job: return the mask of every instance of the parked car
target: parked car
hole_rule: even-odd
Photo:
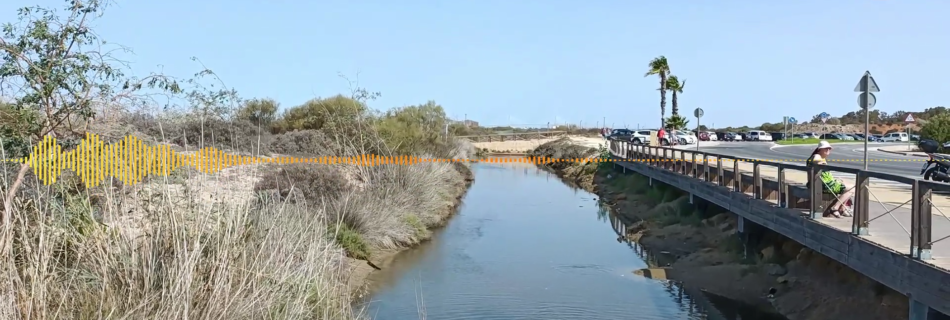
[[[743,141],[743,136],[742,138],[741,134],[730,132],[726,133],[725,133],[723,141]]]
[[[872,141],[877,142],[882,142],[883,137],[884,136],[879,134],[875,134],[871,136],[871,139],[873,139],[868,141]]]
[[[826,140],[844,140],[842,136],[840,134],[834,133],[824,133],[826,134],[821,134],[819,137],[819,139]]]
[[[698,139],[694,136],[687,132],[678,131],[676,134],[680,144],[694,144],[696,143]]]
[[[772,141],[772,135],[764,131],[758,130],[750,130],[744,138],[751,141]]]
[[[836,133],[831,133],[834,135],[840,138],[837,139],[847,141],[855,140],[855,138],[848,134],[835,132]]]
[[[878,142],[881,140],[880,139],[879,135],[868,135],[866,139],[870,142]],[[855,136],[856,140],[861,141],[865,140],[865,138],[864,134],[855,134],[852,136]]]
[[[772,132],[771,135],[772,141],[777,141],[786,139],[785,138],[785,133],[779,132]]]
[[[629,141],[635,145],[644,144],[648,143],[650,140],[651,134],[656,131],[650,130],[638,130],[633,133]]]
[[[807,139],[816,139],[820,137],[820,135],[816,133],[812,132],[807,132],[809,133],[802,133],[801,136],[802,138]]]
[[[883,136],[882,139],[883,142],[907,142],[909,141],[909,137],[907,133],[905,132],[892,132],[894,133],[889,133]]]
[[[717,135],[717,133],[710,131],[700,131],[697,137],[699,142],[700,141],[718,141],[719,139]]]
[[[633,134],[633,131],[628,129],[613,129],[610,133],[607,138],[611,140],[631,141],[630,140]]]
[[[651,135],[655,134],[658,130],[639,130],[632,133],[630,138],[630,142],[636,145],[644,144],[648,144],[650,140]],[[664,139],[660,141],[660,145],[669,145],[670,143],[669,137],[665,137]]]

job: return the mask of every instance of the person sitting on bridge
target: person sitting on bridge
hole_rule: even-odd
[[[826,209],[823,215],[827,217],[832,216],[839,218],[843,216],[849,217],[852,216],[848,210],[848,204],[854,195],[855,192],[853,187],[847,188],[841,180],[835,177],[828,171],[823,171],[820,176],[823,186],[824,191],[830,193],[836,197],[836,200],[831,203]],[[818,146],[813,152],[807,161],[808,166],[816,164],[823,165],[827,165],[826,160],[831,153],[832,147],[828,142],[823,140],[819,142]]]

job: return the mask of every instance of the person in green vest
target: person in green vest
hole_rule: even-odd
[[[828,171],[824,171],[820,174],[820,178],[823,185],[824,192],[829,193],[837,197],[826,209],[823,215],[827,217],[832,216],[839,218],[843,216],[850,217],[853,215],[849,212],[849,204],[855,193],[854,187],[847,188],[841,179],[836,178]],[[827,141],[822,140],[806,162],[809,166],[817,164],[822,165],[828,164],[826,160],[830,155],[833,148]]]

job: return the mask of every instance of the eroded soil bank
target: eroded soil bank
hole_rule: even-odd
[[[768,231],[750,254],[745,255],[738,237],[736,216],[712,204],[690,204],[687,195],[674,188],[655,183],[652,187],[645,177],[634,174],[624,174],[614,171],[610,165],[596,163],[556,162],[546,166],[569,182],[599,195],[627,224],[627,237],[653,252],[662,252],[671,257],[666,276],[687,286],[738,301],[774,310],[791,320],[852,319],[908,319],[908,307],[906,297],[828,258],[778,234]],[[601,157],[605,151],[577,145],[567,139],[547,143],[535,149],[531,155],[556,158]],[[774,288],[775,296],[769,299],[768,292]]]
[[[396,249],[381,249],[375,248],[371,249],[371,259],[367,261],[350,258],[346,258],[350,267],[348,275],[348,283],[355,299],[362,298],[366,293],[370,284],[367,281],[368,277],[373,273],[390,266],[393,258],[400,252],[414,248],[419,244],[414,244],[416,245],[400,247]],[[462,202],[462,200],[474,181],[474,175],[469,165],[457,163],[453,166],[459,173],[463,179],[456,181],[451,181],[445,186],[454,197],[438,214],[442,217],[439,224],[429,226],[426,231],[422,236],[423,242],[429,240],[433,234],[433,230],[444,226],[457,211]]]

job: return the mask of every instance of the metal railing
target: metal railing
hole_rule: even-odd
[[[950,222],[949,217],[934,204],[934,192],[950,192],[950,185],[942,183],[916,179],[890,174],[831,165],[805,165],[761,160],[693,150],[637,145],[624,141],[610,141],[610,150],[613,155],[623,161],[661,168],[717,186],[729,187],[734,192],[747,193],[752,199],[771,200],[781,208],[798,208],[806,218],[820,219],[824,210],[835,199],[830,199],[824,191],[820,175],[825,171],[855,175],[855,195],[853,199],[853,215],[851,223],[851,234],[858,236],[868,236],[871,222],[888,215],[908,235],[910,254],[915,259],[930,260],[933,244],[950,238],[950,234],[944,235],[934,241],[933,218],[934,209]],[[872,178],[905,184],[911,187],[910,197],[905,202],[890,208],[874,194],[870,182]],[[909,226],[905,226],[895,215],[895,211],[909,204],[911,219]],[[787,175],[795,171],[806,173],[807,184],[796,183],[787,179]],[[764,167],[774,167],[777,171],[774,180],[763,178],[762,171]],[[884,212],[871,217],[872,202],[877,202]],[[751,176],[743,173],[739,166],[743,163],[752,164]],[[733,162],[730,169],[724,163]],[[810,199],[822,199],[817,202]]]

